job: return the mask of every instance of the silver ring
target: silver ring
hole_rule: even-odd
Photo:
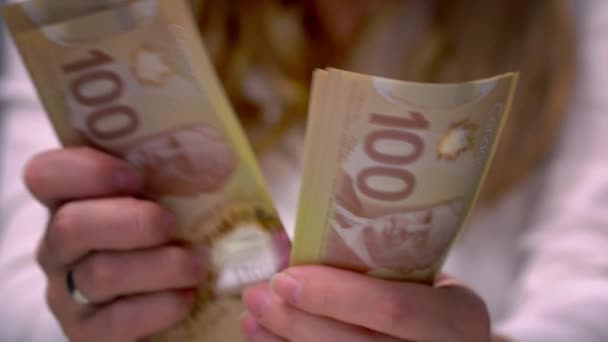
[[[80,291],[76,285],[73,275],[73,271],[69,271],[67,274],[66,279],[66,286],[69,293],[73,300],[77,303],[81,305],[87,305],[91,304],[91,301]]]

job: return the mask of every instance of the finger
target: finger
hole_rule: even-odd
[[[461,336],[469,336],[469,340],[487,340],[487,336],[491,336],[491,324],[489,311],[483,299],[479,297],[475,291],[457,280],[445,274],[440,274],[437,278],[434,286],[439,292],[443,292],[444,303],[450,307],[452,317],[460,317],[457,325],[453,328],[459,331]]]
[[[129,198],[113,198],[88,200],[67,203],[58,209],[52,219],[43,242],[41,256],[43,267],[54,267],[63,270],[66,265],[70,265],[92,251],[109,250],[116,251],[147,248],[159,246],[168,242],[174,237],[175,229],[175,218],[170,212],[153,202]]]
[[[357,342],[400,342],[396,338],[378,333],[358,326],[350,325],[325,317],[312,315],[294,308],[272,293],[268,284],[261,284],[247,290],[244,296],[245,305],[259,324],[264,327],[267,331],[295,342],[305,342],[309,341],[328,342],[342,341]]]
[[[112,300],[116,297],[156,291],[195,287],[203,281],[205,275],[207,252],[203,251],[192,251],[182,247],[169,246],[160,248],[127,252],[99,253],[87,257],[76,265],[73,271],[74,280],[79,290],[90,300],[94,303],[102,303]]]
[[[83,323],[85,333],[89,336],[107,336],[102,341],[132,341],[150,336],[166,330],[178,322],[186,318],[192,307],[195,298],[194,291],[188,290],[186,291],[171,291],[128,297],[118,300],[99,310],[85,319]]]
[[[249,312],[245,312],[241,317],[241,329],[247,338],[247,341],[252,342],[285,342],[288,341],[278,336],[271,333],[258,324],[251,314]]]
[[[142,179],[134,168],[124,161],[99,151],[83,147],[47,151],[38,155],[31,160],[25,170],[25,182],[34,196],[43,203],[51,207],[61,202],[77,198],[90,198],[117,195],[133,195],[140,191],[142,184]]]
[[[448,297],[454,293],[447,291],[442,291],[422,284],[390,282],[346,271],[320,266],[304,266],[290,269],[274,277],[272,281],[273,291],[290,304],[311,314],[325,316],[339,321],[364,327],[396,337],[411,340],[454,340],[454,336],[460,336],[459,325],[463,317],[457,316],[463,312],[451,308],[452,302]]]
[[[47,301],[51,310],[61,324],[64,331],[71,341],[102,342],[108,341],[117,342],[132,342],[138,338],[147,337],[155,333],[166,329],[187,316],[195,302],[195,290],[188,290],[166,291],[121,298],[105,306],[81,305],[75,302],[66,289],[64,277],[54,276],[49,279],[49,286],[47,292]]]

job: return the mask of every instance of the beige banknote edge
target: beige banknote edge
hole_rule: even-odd
[[[304,242],[297,246],[293,245],[291,256],[291,265],[300,265],[312,262],[316,259],[321,247],[318,242],[323,233],[322,226],[314,220],[319,221],[316,210],[313,206],[303,206],[299,205],[296,222],[301,228],[295,231],[295,239]],[[329,74],[323,70],[315,70],[313,77],[312,88],[308,116],[308,120],[305,141],[310,141],[319,137],[312,136],[324,128],[317,126],[322,123],[321,118],[326,115],[325,108],[325,102],[327,98],[324,94],[328,93]],[[308,151],[313,147],[309,144],[304,154],[302,186],[308,186],[316,188],[317,184],[316,178],[317,174],[312,168],[315,168],[319,160],[319,155],[316,151]],[[313,203],[316,199],[311,196],[317,191],[304,191],[304,189],[300,189],[299,196],[299,203]]]
[[[331,98],[333,107],[331,112],[334,120],[328,128],[344,127],[349,117],[348,109],[351,102],[353,93],[359,78],[339,70],[330,68],[328,72],[336,79],[335,92]],[[340,176],[341,166],[341,162],[340,153],[343,147],[341,143],[344,141],[344,135],[348,132],[345,130],[339,130],[336,132],[330,132],[334,137],[333,144],[329,144],[337,153],[332,153],[332,150],[326,147],[324,150],[326,154],[338,156],[338,158],[331,159],[326,156],[321,160],[326,161],[330,160],[331,169],[317,170],[318,177],[322,179],[327,177],[327,174],[334,175],[330,178],[329,187],[323,189],[328,192],[328,199],[324,209],[323,216],[324,222],[323,227],[327,227],[335,208],[335,195],[337,186],[337,182]],[[327,230],[322,230],[323,237],[319,246],[319,252],[317,255],[318,260],[327,260],[327,247],[329,242]]]
[[[329,219],[328,215],[333,211],[333,195],[338,174],[339,164],[338,160],[330,160],[327,155],[339,155],[341,136],[335,132],[330,129],[342,126],[346,116],[343,112],[347,108],[348,96],[348,90],[353,86],[352,81],[356,78],[349,74],[344,74],[339,70],[330,68],[325,71],[319,70],[317,75],[323,75],[322,80],[314,79],[309,108],[309,123],[307,129],[302,186],[298,203],[298,211],[296,219],[296,228],[294,241],[298,241],[292,248],[291,265],[317,264],[321,259],[327,242],[325,238],[327,234],[325,227]],[[313,198],[313,194],[321,197]],[[330,165],[322,165],[328,162]]]
[[[307,134],[310,138],[305,141],[318,141],[323,143],[310,143],[305,146],[305,155],[304,159],[306,183],[302,180],[302,185],[307,188],[301,189],[296,222],[296,239],[304,239],[311,243],[305,244],[293,245],[291,265],[299,265],[317,263],[324,247],[325,225],[328,216],[332,209],[332,198],[333,192],[326,189],[333,189],[335,177],[327,177],[328,173],[337,175],[338,163],[334,161],[331,166],[321,164],[328,161],[327,155],[336,155],[334,151],[339,149],[339,136],[330,130],[338,125],[338,121],[343,119],[336,106],[344,102],[340,99],[341,79],[339,73],[325,71],[324,91],[319,90],[320,94],[318,105],[312,104],[309,109],[309,119],[311,124],[307,130]],[[321,197],[313,198],[313,194]],[[311,97],[311,103],[316,100]]]
[[[460,82],[431,83],[409,81],[405,81],[384,77],[375,76],[344,70],[333,68],[327,68],[327,72],[335,72],[344,76],[342,77],[348,76],[350,80],[362,80],[368,79],[371,77],[379,80],[414,86],[421,86],[429,88],[437,87],[435,88],[458,87],[468,85],[474,85],[489,82],[519,75],[519,72],[506,72],[489,77],[478,79]]]

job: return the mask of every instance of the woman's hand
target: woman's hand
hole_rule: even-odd
[[[355,342],[374,341],[407,341],[490,342],[490,320],[485,304],[475,293],[447,278],[439,279],[434,287],[410,283],[389,282],[346,271],[320,266],[293,267],[275,276],[270,283],[264,283],[248,289],[243,296],[248,310],[242,317],[242,329],[250,341],[338,342],[343,341]]]
[[[71,341],[104,341],[121,342],[134,341],[164,330],[185,317],[194,301],[194,289],[205,277],[205,255],[171,242],[176,228],[173,215],[155,203],[133,197],[141,191],[142,181],[136,170],[123,161],[88,148],[70,148],[43,153],[32,160],[26,171],[26,182],[34,195],[51,209],[52,216],[38,252],[38,259],[48,279],[47,299],[51,309]],[[88,305],[78,304],[69,293],[66,282],[69,271],[77,288],[92,303]]]

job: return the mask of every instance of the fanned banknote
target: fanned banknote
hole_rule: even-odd
[[[517,81],[517,74],[507,74],[484,80],[458,84],[436,85],[404,82],[334,70],[315,72],[310,107],[304,166],[292,259],[294,265],[318,263],[354,270],[386,279],[430,282],[440,267],[451,245],[470,213],[492,157],[501,126],[505,122]]]
[[[185,322],[156,337],[154,341],[242,341],[237,322],[243,307],[239,298],[240,290],[245,286],[268,278],[284,266],[289,245],[251,149],[222,89],[204,49],[187,3],[183,0],[109,0],[95,1],[73,0],[34,0],[5,7],[4,16],[61,141],[66,145],[88,145],[125,159],[140,170],[146,178],[145,195],[159,201],[177,215],[179,238],[195,245],[207,245],[212,261],[212,269],[208,280],[198,291],[196,308]]]

